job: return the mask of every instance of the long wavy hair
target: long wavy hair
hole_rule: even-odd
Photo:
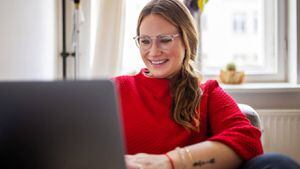
[[[201,80],[200,76],[196,72],[194,65],[196,58],[197,54],[198,40],[198,33],[192,16],[189,11],[181,1],[177,0],[151,0],[142,10],[139,16],[137,27],[137,35],[140,35],[140,27],[141,23],[145,17],[151,14],[158,14],[167,20],[176,27],[180,34],[185,47],[185,56],[180,71],[175,74],[170,80],[171,91],[172,95],[171,116],[174,121],[189,130],[199,131],[200,125],[200,101],[202,93],[201,89],[199,88],[199,84]]]

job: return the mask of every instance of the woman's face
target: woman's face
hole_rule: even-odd
[[[143,19],[140,25],[140,45],[149,45],[149,37],[151,37],[152,44],[150,45],[149,49],[144,49],[140,47],[140,53],[144,63],[150,72],[150,76],[157,78],[170,78],[180,70],[182,65],[185,54],[185,48],[178,31],[177,28],[168,21],[161,16],[157,14],[150,14]],[[164,35],[175,35],[173,36],[166,36]]]

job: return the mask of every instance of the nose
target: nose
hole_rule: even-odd
[[[148,53],[149,52],[148,54],[151,56],[155,56],[160,54],[161,53],[161,49],[159,47],[157,42],[155,41],[153,41],[152,46],[151,44],[151,48],[150,46]]]

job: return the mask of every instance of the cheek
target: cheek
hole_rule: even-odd
[[[143,60],[146,58],[146,54],[145,53],[140,51],[140,55]]]
[[[177,54],[173,56],[177,57],[175,59],[177,63],[181,65],[183,63],[185,56],[185,52],[181,50],[178,50],[180,51],[176,51],[178,52],[173,54]]]
[[[174,55],[176,52],[177,61],[180,62],[181,65],[185,57],[185,48],[182,43],[179,43],[175,49],[174,50]]]

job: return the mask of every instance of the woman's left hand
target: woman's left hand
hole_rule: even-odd
[[[130,155],[125,155],[125,158],[127,169],[171,169],[171,166],[168,158],[164,155],[155,155],[151,154],[139,153],[140,154]]]

